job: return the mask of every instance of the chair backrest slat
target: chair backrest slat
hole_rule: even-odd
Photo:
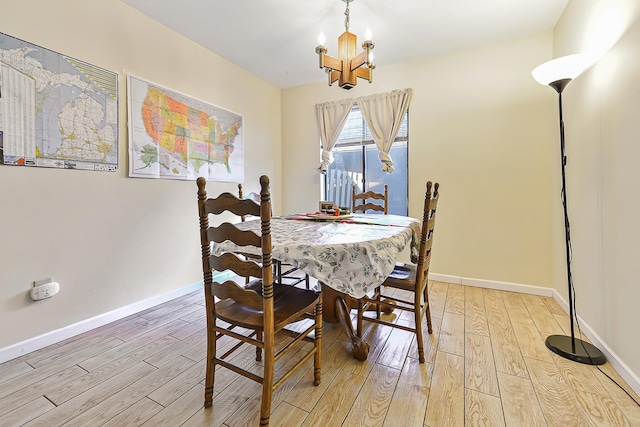
[[[232,224],[228,223],[224,223],[216,227],[210,227],[207,231],[207,239],[213,242],[219,243],[229,239],[239,246],[250,246],[261,247],[261,237],[257,235],[252,231],[240,230]]]
[[[213,214],[217,215],[223,213],[224,211],[228,211],[238,216],[252,215],[256,216],[260,216],[260,205],[251,199],[239,199],[234,195],[230,193],[223,193],[215,198],[208,199],[205,204],[205,212],[209,214]]]
[[[356,194],[356,188],[352,186],[352,212],[372,210],[376,211],[380,211],[387,215],[388,211],[388,185],[384,184],[384,193],[376,193],[372,191],[368,191],[364,193]],[[379,200],[383,201],[382,205],[365,201],[368,199]],[[358,205],[356,201],[363,200],[363,203]]]
[[[353,209],[354,213],[356,211],[361,211],[372,210],[384,212],[384,206],[378,204],[372,203],[365,203],[363,204],[358,205]]]
[[[208,263],[207,267],[217,271],[231,270],[239,276],[250,277],[261,277],[262,273],[262,270],[260,265],[254,261],[240,259],[235,253],[225,253],[219,256],[213,255],[208,258]]]
[[[256,292],[252,290],[242,288],[236,283],[228,279],[227,281],[220,283],[215,282],[212,291],[215,296],[222,300],[231,298],[236,302],[241,305],[253,307],[259,310],[263,309],[263,297]]]
[[[354,197],[357,199],[366,199],[370,198],[378,200],[384,200],[384,194],[378,193],[376,193],[372,191],[366,191],[368,192],[358,194]]]

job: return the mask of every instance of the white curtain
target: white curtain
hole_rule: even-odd
[[[395,170],[389,152],[397,134],[412,98],[413,90],[409,88],[402,90],[397,90],[390,92],[366,97],[358,98],[357,103],[368,126],[374,140],[379,150],[379,158],[382,163],[382,170],[386,172],[391,173]]]
[[[350,111],[354,103],[353,98],[344,100],[329,102],[321,104],[316,104],[316,116],[318,128],[322,144],[322,160],[318,168],[323,173],[325,173],[329,164],[333,162],[332,151],[338,139]]]

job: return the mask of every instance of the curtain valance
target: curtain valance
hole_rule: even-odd
[[[382,170],[389,173],[394,171],[393,163],[389,153],[405,115],[409,107],[412,98],[413,90],[409,88],[369,96],[329,102],[316,105],[316,116],[319,133],[322,145],[322,160],[318,168],[322,173],[326,172],[328,166],[333,160],[332,151],[337,141],[354,102],[358,104],[366,123],[379,150],[379,158],[382,163]]]

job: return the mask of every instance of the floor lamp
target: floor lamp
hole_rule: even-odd
[[[571,336],[555,335],[548,336],[545,342],[547,347],[556,354],[568,359],[585,364],[598,365],[605,363],[606,359],[602,352],[595,346],[575,337],[574,329],[575,301],[571,270],[571,259],[570,228],[567,210],[566,185],[565,178],[566,155],[562,102],[562,93],[564,89],[570,82],[584,71],[588,64],[586,56],[581,54],[561,57],[544,63],[533,69],[532,75],[538,83],[552,87],[558,94],[562,175],[562,191],[561,195],[564,211],[565,241],[568,287],[569,313],[571,324]]]

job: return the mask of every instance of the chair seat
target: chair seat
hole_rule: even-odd
[[[387,278],[383,283],[382,286],[389,286],[409,291],[413,291],[415,286],[416,278],[416,267],[413,265],[404,265],[402,266],[396,266],[391,274]]]
[[[274,284],[274,329],[277,330],[289,323],[290,318],[298,316],[302,312],[306,312],[313,313],[315,305],[319,302],[320,295],[313,291],[290,286]],[[263,330],[263,310],[247,306],[242,306],[237,304],[231,299],[216,302],[216,315],[221,319],[231,324],[237,325],[248,329]],[[253,280],[245,287],[262,294],[262,284],[261,280]]]

